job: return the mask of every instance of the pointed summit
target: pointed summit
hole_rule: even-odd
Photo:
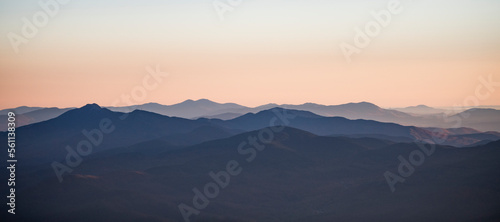
[[[82,110],[98,110],[102,109],[98,104],[94,103],[90,104],[88,104],[80,108]]]
[[[369,102],[363,101],[364,102],[354,103],[350,103],[353,105],[358,105],[362,107],[373,108],[380,108],[380,107],[374,104]]]
[[[197,102],[212,103],[216,103],[212,101],[207,99],[200,99],[195,101]]]
[[[113,112],[105,108],[100,107],[98,104],[92,103],[94,104],[88,104],[80,108],[78,108],[70,110],[63,114],[61,116],[65,118],[83,118],[91,116],[102,116],[111,115]]]

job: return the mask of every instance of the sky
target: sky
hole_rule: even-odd
[[[402,107],[422,104],[438,107],[461,105],[500,105],[500,86],[480,89],[480,97],[476,92],[486,78],[500,83],[500,0],[442,0],[438,1],[382,0],[245,0],[232,6],[227,0],[187,0],[99,1],[95,0],[58,2],[47,19],[43,20],[44,7],[39,4],[57,0],[0,1],[0,109],[22,106],[63,107],[79,107],[91,102],[105,106],[149,103],[174,104],[185,100],[206,98],[220,103],[233,102],[248,106],[256,106],[268,103],[297,104],[311,102],[331,105],[365,101],[384,107]],[[34,25],[38,31],[31,36],[23,35],[27,20],[32,22],[35,16],[40,26]],[[169,74],[157,82],[148,77],[148,66]],[[359,49],[347,58],[341,45],[349,45]],[[356,44],[355,39],[359,35],[368,35],[367,45]],[[372,14],[385,15],[389,14],[383,25]],[[144,78],[149,78],[146,82],[156,87],[145,87]],[[22,37],[27,41],[18,43]]]

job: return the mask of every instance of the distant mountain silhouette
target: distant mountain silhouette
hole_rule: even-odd
[[[140,109],[165,115],[191,119],[203,117],[208,118],[217,118],[227,120],[249,113],[255,113],[266,110],[279,107],[281,108],[308,111],[320,115],[330,117],[336,116],[351,119],[358,119],[373,120],[381,122],[390,122],[408,126],[448,128],[457,127],[453,115],[447,117],[443,116],[446,111],[422,105],[400,109],[384,109],[374,104],[366,102],[342,104],[343,105],[323,105],[312,103],[307,103],[300,105],[291,105],[285,104],[281,105],[272,103],[252,108],[232,103],[224,104],[216,103],[205,99],[195,101],[190,100],[177,104],[171,105],[149,104],[127,107],[109,108],[112,110],[124,112],[130,112],[131,110]],[[482,131],[495,131],[500,132],[500,121],[498,121],[500,110],[494,110],[487,116],[493,118],[494,122],[485,122],[481,119],[481,115],[473,113],[473,118],[467,121],[462,121],[459,127],[467,127]]]
[[[27,125],[44,121],[54,118],[69,110],[74,108],[66,108],[62,109],[58,108],[36,108],[26,107],[26,109],[19,109],[25,111],[29,112],[19,113],[15,112],[16,114],[16,127],[24,126]],[[7,114],[3,115],[0,115],[0,131],[7,131],[7,122],[8,118]],[[33,111],[27,111],[29,110],[35,110]]]
[[[30,112],[41,109],[43,109],[43,107],[36,107],[20,106],[21,107],[7,109],[1,110],[0,111],[0,115],[6,115],[10,112],[13,112],[17,114],[22,114]]]
[[[255,113],[266,110],[279,107],[281,108],[308,111],[320,115],[330,117],[337,116],[355,120],[356,119],[374,120],[381,122],[389,122],[407,126],[449,128],[455,128],[459,127],[472,128],[481,131],[493,131],[500,132],[500,110],[478,108],[467,110],[461,113],[445,115],[446,110],[441,110],[422,105],[400,109],[383,109],[371,103],[366,102],[342,104],[343,105],[323,105],[312,103],[308,103],[300,105],[280,105],[272,103],[252,108],[232,103],[221,104],[205,99],[201,99],[196,101],[191,100],[187,100],[181,103],[172,105],[163,105],[155,103],[150,103],[141,105],[125,107],[109,107],[109,110],[128,113],[134,110],[143,110],[173,117],[188,118],[186,119],[209,118],[228,120],[249,113]],[[21,125],[33,123],[30,118],[20,117],[19,121]],[[400,112],[405,110],[409,113]]]
[[[492,109],[481,109],[475,108],[477,109],[470,109],[463,112],[455,115],[450,118],[460,119],[462,121],[462,125],[483,131],[493,131],[500,132],[500,110]]]
[[[416,106],[412,106],[403,108],[396,108],[392,109],[395,110],[407,113],[418,114],[437,114],[446,112],[446,110],[440,109],[438,109],[424,105],[420,105]]]
[[[471,128],[462,127],[460,128],[447,128],[447,129],[432,127],[425,127],[424,129],[431,131],[438,131],[443,132],[450,135],[454,135],[469,134],[481,133],[482,132]]]
[[[154,113],[137,110],[128,114],[110,111],[95,104],[90,104],[83,107],[68,111],[56,118],[42,122],[20,127],[16,131],[18,135],[22,135],[17,140],[17,146],[24,148],[17,150],[19,157],[30,161],[25,162],[32,164],[42,162],[49,162],[64,159],[67,152],[65,147],[70,146],[75,150],[78,143],[84,140],[90,141],[82,132],[84,130],[90,132],[95,129],[100,129],[101,122],[104,120],[107,126],[115,130],[110,133],[103,133],[102,142],[98,147],[94,147],[94,152],[97,152],[116,147],[130,145],[164,137],[169,135],[190,134],[192,141],[204,141],[201,139],[195,139],[196,136],[206,137],[206,135],[192,133],[194,130],[203,126],[209,126],[213,125],[212,121],[204,119],[196,120],[191,120],[174,117],[169,117]],[[2,133],[0,137],[4,138],[7,133]],[[7,146],[2,144],[2,148]],[[94,135],[95,139],[99,137]]]
[[[334,105],[328,106],[309,103],[301,105],[283,105],[280,107],[291,109],[295,109],[308,111],[324,116],[335,116],[344,117],[350,119],[362,119],[382,121],[390,121],[396,118],[406,118],[411,116],[407,114],[402,112],[393,110],[389,110],[385,109],[379,107],[374,104],[366,102],[359,103],[351,103],[339,105]]]
[[[268,104],[256,107],[255,108],[247,107],[232,103],[221,104],[205,99],[195,101],[188,100],[178,104],[170,105],[163,105],[152,103],[142,105],[125,107],[110,107],[109,109],[114,111],[127,112],[137,109],[158,113],[163,115],[180,117],[185,118],[208,117],[228,113],[238,114],[242,115],[250,112],[254,113],[278,107],[289,109],[294,109],[308,111],[325,116],[340,116],[351,119],[376,119],[380,121],[387,121],[395,118],[408,117],[409,115],[398,111],[383,109],[371,103],[365,102],[328,106],[311,103],[307,103],[302,105],[288,105]]]
[[[17,146],[24,148],[17,151],[20,157],[27,163],[33,164],[63,160],[68,152],[65,147],[69,146],[75,149],[80,142],[91,140],[82,132],[100,137],[88,132],[93,132],[100,128],[102,121],[106,120],[108,127],[115,129],[110,133],[102,133],[102,143],[92,149],[94,153],[118,147],[129,146],[140,143],[155,140],[169,144],[179,146],[191,145],[206,141],[224,138],[239,133],[268,127],[271,119],[276,117],[276,113],[287,113],[296,117],[290,120],[289,126],[324,136],[370,137],[398,142],[420,141],[422,140],[432,142],[435,135],[433,131],[411,126],[404,126],[392,123],[385,123],[369,120],[351,120],[341,117],[324,117],[307,111],[291,110],[278,108],[262,111],[256,114],[250,113],[231,120],[207,119],[202,118],[194,120],[175,117],[170,117],[146,111],[136,110],[130,113],[113,112],[96,104],[90,104],[80,108],[68,111],[56,118],[18,128],[17,132],[20,136],[17,140]],[[440,144],[458,146],[468,146],[478,144],[483,140],[490,141],[500,139],[500,135],[494,133],[454,134],[442,133],[448,137]],[[6,133],[0,133],[0,139],[6,137]],[[7,149],[6,144],[0,144],[0,148]]]
[[[370,103],[359,103],[357,104],[348,104],[336,106],[327,106],[329,107],[312,105],[306,106],[281,106],[287,108],[293,108],[310,111],[325,116],[339,116],[351,119],[359,119],[374,120],[382,122],[390,122],[404,125],[424,127],[454,128],[459,127],[472,128],[481,131],[493,131],[500,132],[500,110],[492,109],[479,109],[481,108],[470,109],[457,114],[446,116],[443,112],[438,112],[439,114],[430,113],[426,114],[415,115],[395,110],[391,110],[383,109]],[[420,106],[416,106],[417,109],[424,108]]]
[[[168,116],[172,116],[186,118],[190,119],[199,117],[204,116],[215,115],[230,112],[230,110],[234,110],[245,109],[246,107],[233,103],[228,103],[224,104],[216,103],[206,99],[202,99],[195,101],[191,100],[187,100],[181,103],[176,104],[172,105],[162,105],[155,103],[150,103],[136,106],[120,107],[109,107],[110,110],[122,112],[130,112],[137,109],[156,113]]]
[[[291,105],[285,104],[281,105],[275,104],[269,104],[253,108],[238,109],[230,110],[237,113],[238,110],[240,114],[249,113],[249,112],[256,113],[261,111],[279,107],[280,108],[299,110],[308,111],[319,115],[333,117],[331,116],[335,116],[344,117],[350,119],[362,119],[382,121],[388,121],[393,120],[399,118],[411,118],[412,116],[402,112],[391,110],[383,109],[371,103],[365,102],[358,103],[351,103],[339,105],[329,105],[331,106],[317,104],[313,103],[307,103],[300,105]]]
[[[350,119],[358,119],[373,120],[381,122],[390,122],[408,126],[429,127],[449,128],[464,127],[471,128],[482,131],[493,131],[500,132],[500,110],[492,109],[471,109],[454,115],[446,116],[442,113],[436,114],[415,115],[395,110],[384,109],[370,103],[363,102],[361,103],[352,103],[341,105],[326,106],[310,103],[302,105],[281,105],[282,108],[293,109],[308,111],[324,116],[335,116],[344,117]],[[417,109],[425,107],[417,106]]]
[[[399,138],[395,141],[399,142],[424,140],[429,141],[436,141],[444,145],[463,146],[467,146],[481,141],[477,136],[459,135],[452,134],[444,129],[442,130],[427,130],[422,128],[410,126],[404,126],[392,123],[384,123],[371,120],[351,120],[341,117],[325,117],[306,111],[290,110],[279,108],[262,111],[256,114],[250,113],[231,120],[220,123],[229,128],[240,129],[248,131],[265,127],[269,125],[269,120],[273,117],[275,112],[284,113],[295,116],[294,120],[290,120],[290,127],[301,129],[319,135],[327,136],[330,135],[340,135],[354,137],[365,136],[384,139],[395,138]],[[494,140],[500,139],[500,136],[493,134],[489,134],[488,138]],[[443,141],[434,138],[437,134],[440,138],[446,135],[448,137]]]

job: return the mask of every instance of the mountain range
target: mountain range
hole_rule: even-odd
[[[435,115],[418,115],[383,109],[370,103],[354,103],[337,106],[306,104],[297,106],[272,104],[255,108],[248,108],[235,104],[218,104],[207,100],[189,101],[171,106],[148,104],[137,107],[106,108],[93,103],[74,109],[41,108],[33,109],[21,107],[17,116],[21,121],[24,115],[40,121],[16,128],[16,218],[2,208],[2,217],[10,221],[271,221],[373,221],[429,220],[478,221],[497,221],[500,195],[500,133],[492,131],[484,132],[475,128],[461,127],[448,128],[411,126],[353,117],[367,115],[376,118],[430,118]],[[498,110],[482,109],[471,109],[463,113],[455,114],[462,125],[493,124]],[[7,183],[1,184],[1,194],[9,196]],[[10,166],[4,154],[0,164],[4,169]],[[0,132],[0,140],[7,141],[7,132]],[[0,171],[2,177],[8,178],[10,171]],[[186,116],[163,115],[157,112],[167,112]],[[229,118],[206,118],[207,114]],[[0,143],[0,149],[7,150],[7,143]],[[334,116],[340,112],[351,117]],[[199,208],[202,201],[205,207]]]
[[[500,110],[484,108],[475,108],[466,110],[458,113],[441,109],[437,109],[422,105],[400,109],[384,109],[371,103],[366,102],[337,105],[329,105],[331,106],[309,103],[298,105],[288,105],[268,104],[252,108],[232,103],[218,103],[205,99],[199,100],[187,100],[181,103],[172,105],[163,105],[155,103],[149,103],[135,106],[117,107],[106,107],[112,111],[128,113],[137,110],[147,111],[167,116],[184,118],[188,119],[209,118],[228,120],[250,113],[255,113],[277,107],[281,108],[308,111],[326,117],[332,117],[336,116],[354,120],[358,119],[373,120],[381,122],[386,122],[395,123],[407,126],[447,128],[472,128],[484,132],[493,131],[500,132]],[[61,109],[33,107],[20,107],[13,110],[18,110],[22,112],[36,110],[40,113],[45,113],[43,116],[36,113],[31,114],[27,113],[19,118],[19,126],[26,125],[51,119],[58,116],[71,108]],[[5,130],[5,124],[1,124],[7,118],[0,118],[0,131]],[[9,110],[1,110],[0,113],[5,113]]]
[[[396,110],[402,112],[420,115],[423,114],[438,114],[446,112],[446,110],[444,109],[439,109],[431,107],[424,105],[416,105],[418,106],[413,106],[402,108],[395,108],[392,110]]]
[[[488,132],[484,133],[478,131],[462,129],[423,128],[366,120],[352,120],[341,117],[325,117],[306,111],[274,108],[256,113],[251,113],[229,120],[198,118],[200,119],[188,119],[165,116],[147,111],[135,110],[129,113],[115,112],[95,104],[90,104],[83,107],[71,110],[53,119],[17,128],[16,132],[23,136],[17,139],[17,145],[24,148],[17,151],[26,163],[35,164],[45,163],[64,159],[67,152],[67,145],[74,148],[82,141],[103,140],[97,146],[95,143],[95,152],[103,151],[113,148],[155,140],[174,145],[182,146],[191,145],[209,140],[218,139],[234,135],[238,133],[260,129],[270,126],[270,120],[278,113],[293,117],[288,126],[310,132],[317,135],[326,136],[366,137],[390,140],[394,142],[405,142],[422,141],[460,147],[482,144],[500,139],[500,133]],[[103,120],[109,123],[109,127],[114,129],[109,133],[94,133],[102,124]],[[6,139],[6,133],[0,133],[0,138]],[[7,149],[4,143],[1,147]]]

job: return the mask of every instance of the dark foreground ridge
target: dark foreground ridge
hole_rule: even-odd
[[[275,134],[272,142],[266,144],[260,143],[264,147],[261,151],[249,145],[243,147],[244,153],[238,150],[239,145],[251,137],[257,137],[259,131],[253,131],[174,150],[165,143],[147,143],[136,146],[118,148],[92,155],[60,184],[50,170],[39,167],[24,170],[19,182],[28,186],[20,191],[18,209],[20,221],[47,218],[51,221],[118,221],[184,221],[178,207],[182,202],[193,207],[193,196],[204,195],[210,206],[191,217],[192,221],[311,221],[350,220],[365,221],[380,220],[389,221],[414,220],[493,221],[499,218],[498,209],[499,205],[500,141],[472,148],[457,148],[437,146],[435,151],[405,182],[396,184],[396,191],[392,193],[383,175],[386,170],[398,171],[398,156],[408,157],[418,146],[412,143],[397,143],[379,139],[318,136],[299,129],[285,128],[282,132]],[[226,181],[216,197],[207,197],[202,188],[208,182],[217,180],[210,176],[209,172],[217,173],[225,170],[227,161],[237,161],[242,173],[227,180],[220,176],[220,181]],[[193,188],[201,190],[202,194],[193,193]]]

